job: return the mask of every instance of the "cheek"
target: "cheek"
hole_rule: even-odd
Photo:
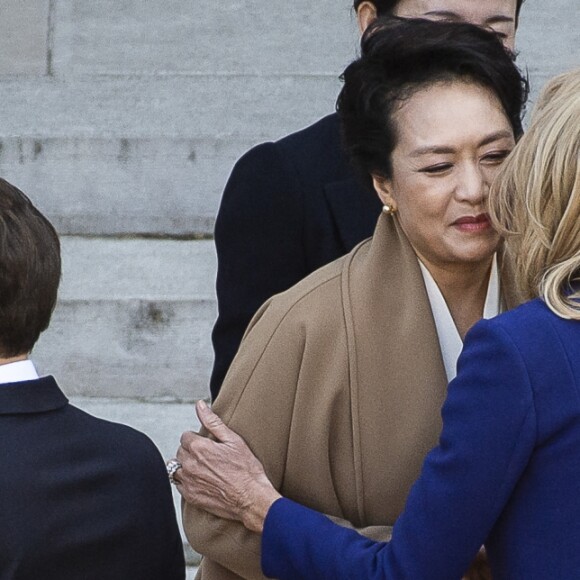
[[[426,244],[436,244],[438,240],[442,237],[444,228],[444,211],[438,207],[433,207],[433,204],[423,203],[403,207],[399,213],[399,221],[404,232],[413,246],[417,247],[421,247]]]
[[[485,181],[490,185],[491,183],[499,173],[501,166],[499,165],[494,165],[490,166],[482,166],[482,172],[485,177]]]
[[[397,204],[400,224],[409,240],[430,239],[439,237],[444,226],[449,205],[453,198],[451,184],[446,180],[436,180],[421,178],[408,178],[394,183],[393,196]]]
[[[452,197],[432,190],[430,191],[424,191],[423,194],[414,199],[409,201],[405,207],[403,207],[401,212],[408,223],[414,225],[417,229],[422,230],[428,228],[436,228],[440,225],[444,225],[450,202],[452,202]]]

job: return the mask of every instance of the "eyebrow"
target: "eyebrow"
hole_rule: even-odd
[[[410,153],[410,157],[418,157],[429,154],[451,154],[456,151],[453,147],[433,145],[435,146],[427,146],[416,149]],[[513,133],[507,130],[502,130],[487,136],[478,144],[478,148],[489,144],[504,138],[513,138]]]
[[[436,10],[425,13],[426,16],[435,16],[447,19],[452,20],[462,21],[463,19],[460,15],[452,11],[440,10]],[[507,23],[511,23],[515,22],[515,18],[511,17],[499,14],[500,15],[495,15],[485,20],[486,24]]]

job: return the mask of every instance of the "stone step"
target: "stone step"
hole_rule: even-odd
[[[55,74],[187,74],[195,73],[218,74],[268,74],[275,75],[291,73],[315,74],[321,71],[338,71],[356,50],[357,42],[356,24],[348,2],[338,6],[328,1],[314,3],[304,0],[277,3],[274,10],[265,11],[262,3],[222,0],[217,11],[213,0],[197,0],[193,3],[170,0],[150,0],[145,3],[120,2],[112,0],[95,0],[79,3],[74,0],[59,0],[55,5],[53,18],[57,24],[53,32],[53,69]],[[288,58],[288,45],[292,45],[292,58]]]
[[[210,139],[266,138],[284,134],[332,111],[340,86],[337,72],[330,75],[245,76],[241,75],[137,76],[88,76],[59,79],[48,77],[8,77],[0,82],[0,97],[2,101],[0,137],[40,137],[146,139],[154,137],[163,138]]]
[[[184,240],[128,238],[108,238],[69,236],[61,236],[61,243],[63,263],[63,274],[59,295],[60,299],[69,301],[93,299],[134,298],[157,300],[215,300],[215,288],[216,260],[213,240]]]
[[[208,382],[213,358],[210,336],[216,313],[214,286],[216,264],[213,241],[87,238],[62,236],[63,276],[59,301],[50,327],[41,337],[33,355],[41,371],[55,373],[69,394],[100,397],[177,400],[190,401],[208,396]]]
[[[50,17],[50,0],[2,0],[2,18],[0,24],[0,75],[10,75],[14,74],[27,75],[42,75],[47,73],[48,66],[47,49],[48,24]]]
[[[211,235],[222,191],[236,159],[257,142],[281,137],[288,132],[300,129],[333,110],[335,98],[340,86],[337,79],[301,77],[254,78],[209,76],[202,78],[90,78],[65,82],[48,79],[13,79],[0,82],[0,175],[26,192],[64,235],[96,235],[141,234],[190,237]]]
[[[255,143],[250,139],[157,138],[101,137],[18,137],[0,139],[0,174],[26,192],[52,222],[61,234],[84,235],[115,235],[142,234],[165,237],[198,237],[211,235],[221,195],[231,168],[239,156]]]

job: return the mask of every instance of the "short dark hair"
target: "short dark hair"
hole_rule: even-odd
[[[344,142],[351,160],[369,184],[371,174],[392,177],[391,155],[396,145],[397,136],[393,116],[402,102],[423,88],[437,83],[458,80],[477,84],[492,91],[499,100],[517,138],[523,133],[521,121],[528,94],[528,84],[495,34],[467,23],[434,22],[428,20],[387,17],[376,20],[366,31],[361,42],[361,57],[349,65],[340,78],[345,82],[337,101],[337,108],[341,121]]]
[[[31,202],[23,192],[3,179],[0,179],[0,356],[7,358],[24,354],[31,351],[41,332],[47,328],[56,302],[58,287],[61,275],[60,245],[57,233],[52,225]]]
[[[390,15],[401,0],[370,0],[376,8],[378,16]],[[517,0],[516,9],[516,24],[519,17],[520,10],[524,0]],[[353,8],[356,11],[360,5],[367,0],[354,0]]]

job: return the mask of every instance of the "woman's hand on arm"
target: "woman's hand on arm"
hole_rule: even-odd
[[[184,432],[176,457],[183,467],[176,475],[177,488],[185,501],[218,517],[241,522],[248,530],[258,533],[262,532],[264,519],[273,502],[281,497],[267,478],[263,467],[242,438],[226,426],[220,418],[208,408],[202,400],[196,404],[196,412],[202,424],[216,440],[209,439],[193,432]]]

